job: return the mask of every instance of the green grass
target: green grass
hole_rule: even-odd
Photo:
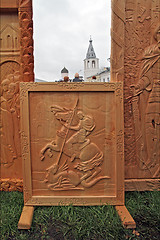
[[[0,238],[1,240],[8,239],[28,240],[37,239],[52,239],[56,240],[67,239],[72,240],[79,239],[77,240],[86,239],[103,240],[107,239],[110,240],[114,239],[118,240],[129,239],[127,240],[144,239],[149,240],[160,239],[160,192],[130,192],[126,193],[126,206],[133,217],[137,224],[137,228],[136,231],[124,229],[122,226],[116,211],[113,206],[106,206],[79,207],[69,206],[47,207],[35,207],[33,220],[31,230],[18,230],[17,226],[23,206],[23,197],[22,193],[16,192],[8,193],[10,192],[1,192],[1,215]]]

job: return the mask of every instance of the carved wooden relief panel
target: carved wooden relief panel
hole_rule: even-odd
[[[53,205],[61,203],[66,204],[72,203],[75,205],[92,205],[106,203],[123,205],[124,201],[123,192],[124,192],[123,165],[123,107],[122,83],[103,84],[79,83],[80,84],[52,83],[40,84],[34,83],[21,83],[21,104],[22,148],[24,179],[24,195],[25,205]]]
[[[124,78],[125,116],[125,152],[126,178],[159,178],[160,150],[160,82],[160,1],[126,1],[126,8],[125,43],[126,44],[125,51],[125,73]]]
[[[31,1],[1,0],[1,10],[0,33],[0,65],[1,87],[0,91],[1,95],[1,103],[0,107],[1,115],[0,133],[1,141],[1,152],[0,156],[1,172],[2,181],[1,190],[19,190],[22,185],[22,180],[20,184],[20,179],[22,179],[22,164],[20,144],[20,110],[19,87],[19,82],[26,81],[33,81],[33,46],[32,35],[33,31],[32,24],[32,14]]]
[[[153,185],[156,184],[158,190],[160,182],[155,179],[159,180],[160,153],[160,89],[160,4],[159,0],[152,0],[148,1],[140,0],[128,0],[126,1],[117,1],[117,6],[112,8],[113,14],[112,18],[114,24],[112,24],[113,30],[115,25],[122,21],[122,13],[125,9],[125,28],[121,27],[122,33],[118,33],[118,37],[124,36],[123,46],[124,52],[124,59],[120,62],[124,62],[124,73],[122,80],[124,79],[124,120],[125,136],[124,140],[125,146],[125,178],[132,181],[134,186],[129,187],[129,183],[127,180],[127,189],[135,190],[154,189]],[[112,63],[113,70],[112,75],[112,81],[116,81],[119,80],[114,73],[115,68]],[[116,59],[117,53],[112,52],[112,59]],[[112,39],[112,48],[114,49],[116,40]],[[123,10],[118,12],[117,8],[121,5]],[[144,181],[138,182],[133,179],[144,179]],[[144,186],[139,188],[138,184]],[[150,179],[154,179],[156,180],[154,182]]]
[[[111,0],[112,15],[111,32],[111,55],[110,59],[111,65],[111,81],[123,81],[124,77],[124,38],[125,18],[125,1],[121,0]]]

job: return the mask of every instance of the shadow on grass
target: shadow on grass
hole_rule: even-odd
[[[112,239],[121,240],[130,239],[128,240],[137,239],[156,240],[160,239],[160,192],[130,192],[126,193],[126,206],[136,222],[137,226],[137,229],[133,231],[132,229],[128,230],[123,228],[116,211],[113,206],[99,206],[85,207],[69,206],[47,207],[35,207],[32,226],[30,230],[18,230],[17,226],[23,206],[23,193],[15,192],[10,193],[6,192],[1,192],[1,220],[0,239],[16,239],[21,240],[25,239],[29,240],[36,239],[45,239],[64,240],[68,239],[71,240],[92,239],[97,240]]]

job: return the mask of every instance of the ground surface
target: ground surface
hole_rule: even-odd
[[[18,230],[17,226],[23,206],[23,194],[18,192],[1,192],[1,211],[0,238],[1,240],[8,239],[29,240],[36,239],[43,240],[41,239],[66,240],[66,239],[73,240],[113,240],[111,239],[121,240],[125,239],[132,240],[140,239],[153,240],[160,240],[160,192],[130,192],[126,193],[126,206],[136,222],[137,226],[136,230],[128,230],[123,228],[114,207],[110,206],[82,207],[65,206],[51,207],[35,207],[32,226],[30,230]]]

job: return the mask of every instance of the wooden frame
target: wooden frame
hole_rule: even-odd
[[[122,83],[106,83],[102,84],[96,83],[77,83],[79,84],[71,83],[68,84],[64,83],[21,83],[20,88],[21,86],[21,124],[22,140],[21,138],[22,146],[23,165],[24,185],[24,202],[25,206],[40,205],[57,205],[61,204],[86,205],[96,205],[108,203],[114,205],[124,205],[124,190],[123,147],[123,102]],[[41,93],[46,93],[44,94],[51,93],[49,94],[59,93],[61,97],[60,98],[63,103],[63,94],[67,92],[68,93],[73,94],[77,93],[80,95],[87,92],[87,94],[91,93],[95,94],[102,93],[112,93],[113,96],[111,104],[114,104],[115,112],[114,119],[115,136],[114,145],[115,147],[112,161],[114,162],[112,172],[116,169],[114,178],[115,184],[114,190],[115,190],[114,194],[107,195],[106,193],[99,197],[96,193],[84,195],[80,194],[73,194],[73,191],[68,192],[66,191],[59,195],[52,193],[48,192],[49,195],[40,195],[38,191],[38,195],[34,195],[34,188],[37,189],[34,185],[33,180],[33,174],[34,168],[32,164],[31,156],[35,156],[31,152],[32,144],[31,133],[30,129],[32,116],[31,95],[34,99],[34,94]],[[40,162],[38,159],[38,164]]]

